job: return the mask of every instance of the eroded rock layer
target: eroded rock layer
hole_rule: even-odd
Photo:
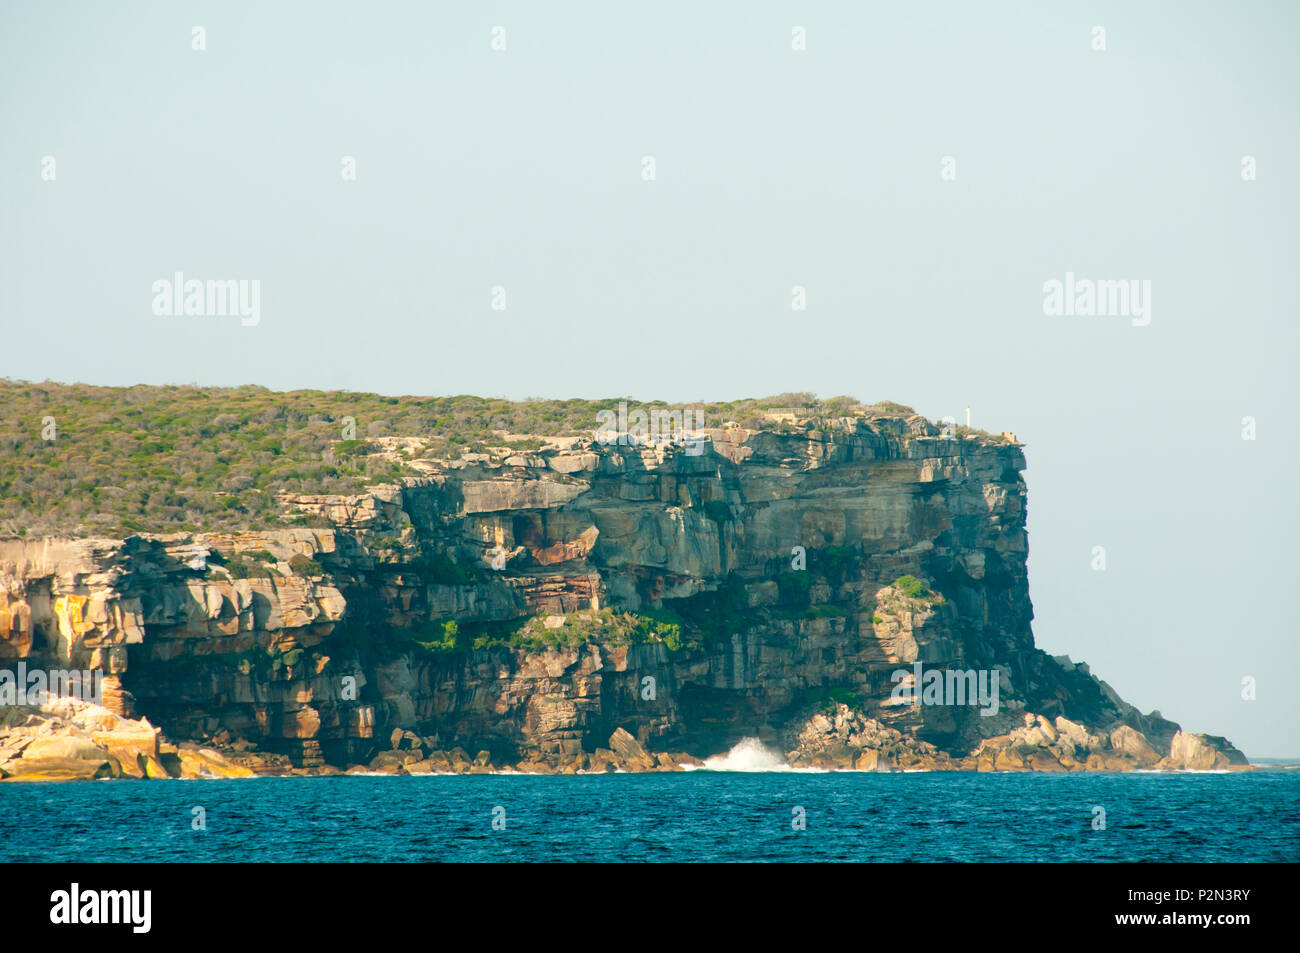
[[[472,456],[426,468],[425,475],[354,497],[284,496],[284,508],[318,525],[262,533],[0,540],[0,666],[98,671],[103,674],[103,705],[139,735],[141,717],[172,740],[262,770],[358,765],[406,773],[519,765],[523,770],[665,769],[722,752],[753,735],[800,763],[863,767],[1073,770],[1240,765],[1246,760],[1224,740],[1186,734],[1157,714],[1143,716],[1082,667],[1034,648],[1026,562],[1024,456],[1014,439],[973,433],[947,439],[922,417],[881,417],[759,431],[712,429],[698,447],[578,443],[499,459]],[[924,671],[996,675],[997,701],[924,697]],[[14,742],[21,718],[10,716],[0,738],[0,774],[21,776],[32,742]],[[125,775],[149,774],[148,760],[114,757]],[[899,697],[899,687],[915,689],[920,705]],[[160,764],[160,750],[145,743],[139,750]]]

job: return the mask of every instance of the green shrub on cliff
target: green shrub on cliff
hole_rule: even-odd
[[[319,562],[301,554],[296,554],[289,559],[289,566],[295,574],[308,577],[316,577],[324,575],[324,569]]]
[[[352,457],[363,456],[377,451],[378,445],[363,440],[350,439],[337,441],[332,448],[333,453],[336,458],[344,459]]]
[[[254,553],[224,555],[215,549],[208,556],[209,565],[207,575],[213,578],[221,576],[222,569],[233,579],[258,578],[269,578],[275,575],[273,570],[262,561],[253,557]],[[273,556],[270,561],[274,561]]]
[[[804,605],[808,603],[812,581],[808,571],[787,571],[782,573],[776,578],[782,602],[788,605]]]
[[[684,634],[685,620],[672,609],[643,609],[636,613],[625,614],[636,623],[632,633],[632,640],[639,643],[662,642],[671,654],[685,649],[692,650],[700,648],[699,643]]]
[[[436,552],[419,560],[417,564],[426,576],[428,582],[444,585],[466,585],[475,583],[481,574],[473,564],[461,564],[442,552]]]
[[[802,614],[803,618],[812,619],[843,617],[847,616],[848,612],[845,608],[832,604],[823,604],[811,606],[803,610]]]
[[[825,715],[833,715],[838,705],[843,704],[853,711],[864,711],[864,701],[856,692],[846,688],[820,688],[811,690],[807,693],[804,699],[804,704],[815,706]]]
[[[841,584],[847,571],[857,557],[857,553],[852,547],[844,546],[828,546],[819,551],[814,550],[814,554],[832,586],[837,586]]]
[[[921,598],[928,594],[928,591],[922,582],[913,575],[908,574],[898,577],[892,585],[904,595],[910,598]]]
[[[501,646],[536,651],[575,649],[587,643],[616,646],[661,642],[671,652],[698,649],[700,644],[684,635],[682,622],[672,612],[647,610],[637,613],[603,609],[575,612],[560,616],[537,616],[504,622],[470,623],[458,630],[454,621],[446,623],[444,637],[440,642],[420,642],[428,651],[479,651]]]
[[[739,573],[732,572],[727,575],[726,583],[717,590],[698,593],[688,598],[663,601],[666,609],[697,642],[691,644],[709,644],[729,638],[733,633],[744,630],[762,621],[758,611],[750,606],[748,589],[745,580]]]
[[[458,624],[454,619],[439,623],[431,622],[397,636],[399,641],[409,642],[430,653],[450,653],[466,647],[462,641]],[[426,641],[420,636],[434,636]]]

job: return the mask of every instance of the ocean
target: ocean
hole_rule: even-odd
[[[699,770],[677,773],[579,775],[337,776],[232,780],[0,784],[0,862],[43,861],[187,862],[678,861],[875,861],[1292,862],[1300,860],[1300,770],[1276,767],[1247,773],[1014,774],[809,772],[785,770]]]

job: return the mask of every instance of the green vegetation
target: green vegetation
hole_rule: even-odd
[[[820,551],[814,551],[815,555],[827,577],[829,583],[833,586],[838,586],[843,582],[846,572],[853,564],[857,558],[857,553],[852,547],[842,546],[828,546]]]
[[[753,626],[761,622],[761,614],[749,606],[749,596],[744,579],[737,573],[728,573],[725,584],[715,591],[705,591],[685,599],[665,600],[665,612],[671,619],[680,620],[684,629],[707,645],[728,638],[734,633]]]
[[[382,452],[381,437],[421,437],[426,457],[454,456],[499,447],[516,452],[542,448],[541,436],[592,435],[599,411],[615,407],[621,398],[511,401],[470,396],[423,397],[312,390],[274,392],[262,387],[204,388],[171,385],[118,388],[0,380],[0,535],[55,534],[123,536],[138,532],[262,530],[288,525],[325,525],[321,518],[282,513],[277,493],[351,493],[413,473],[409,452]],[[687,407],[701,410],[708,427],[733,423],[750,429],[789,430],[793,424],[774,421],[777,412],[812,418],[864,415],[908,416],[911,409],[888,403],[867,405],[842,396],[820,401],[809,393],[714,403],[630,402],[645,408]],[[724,505],[705,508],[710,517],[723,523],[729,516]]]
[[[434,627],[441,629],[440,637],[435,640],[427,641],[413,640],[427,652],[449,652],[457,650],[459,639],[459,626],[455,620],[449,620]]]
[[[297,647],[284,652],[268,650],[259,645],[242,653],[205,657],[214,662],[224,661],[244,675],[255,673],[262,679],[289,679],[300,676],[302,672],[314,669],[322,657],[320,652]],[[177,663],[183,661],[193,664],[202,660],[182,657],[166,663],[169,670]]]
[[[547,625],[548,617],[554,623],[559,617],[536,616],[507,622],[466,624],[462,628],[454,621],[427,624],[420,632],[437,636],[427,641],[417,637],[409,641],[430,653],[451,653],[505,646],[533,651],[574,648],[590,642],[616,646],[662,642],[669,652],[698,649],[700,644],[683,635],[683,622],[670,611],[646,611],[634,613],[602,609],[565,614],[559,624]]]
[[[832,604],[823,604],[819,605],[810,606],[804,610],[802,614],[804,618],[813,619],[833,617],[844,617],[848,615],[847,610],[840,606]]]
[[[336,458],[343,459],[369,455],[379,450],[379,445],[366,441],[351,439],[340,440],[333,445],[333,452]]]
[[[209,554],[207,575],[211,578],[221,577],[223,569],[232,579],[257,578],[269,578],[275,575],[274,570],[265,562],[274,562],[274,556],[265,561],[259,558],[264,551],[226,555],[214,550]]]
[[[810,690],[805,703],[818,706],[822,714],[833,715],[838,704],[843,704],[852,710],[860,712],[864,710],[864,702],[856,692],[844,688]]]
[[[921,581],[911,574],[901,576],[893,582],[893,586],[901,591],[902,594],[910,598],[921,598],[927,596],[929,592]]]
[[[319,562],[301,554],[296,554],[290,558],[289,563],[291,569],[296,575],[308,577],[324,576],[324,569]]]
[[[469,585],[479,581],[486,571],[476,564],[461,564],[442,553],[435,553],[418,560],[418,566],[430,583],[445,585]]]
[[[781,600],[784,604],[803,605],[808,604],[811,585],[811,577],[807,571],[785,571],[778,576],[777,582]]]
[[[932,605],[943,603],[944,597],[940,594],[927,588],[919,579],[911,575],[904,575],[895,580],[892,585],[908,598],[924,600]]]

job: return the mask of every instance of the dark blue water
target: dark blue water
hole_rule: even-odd
[[[526,861],[1300,861],[1300,772],[1274,770],[1242,774],[827,774],[702,772],[555,777],[482,775],[472,776],[267,778],[243,780],[0,784],[0,861]],[[207,830],[193,830],[194,807],[204,808]],[[1096,805],[1105,809],[1105,830],[1093,830]],[[793,829],[798,807],[803,809],[806,829]]]

